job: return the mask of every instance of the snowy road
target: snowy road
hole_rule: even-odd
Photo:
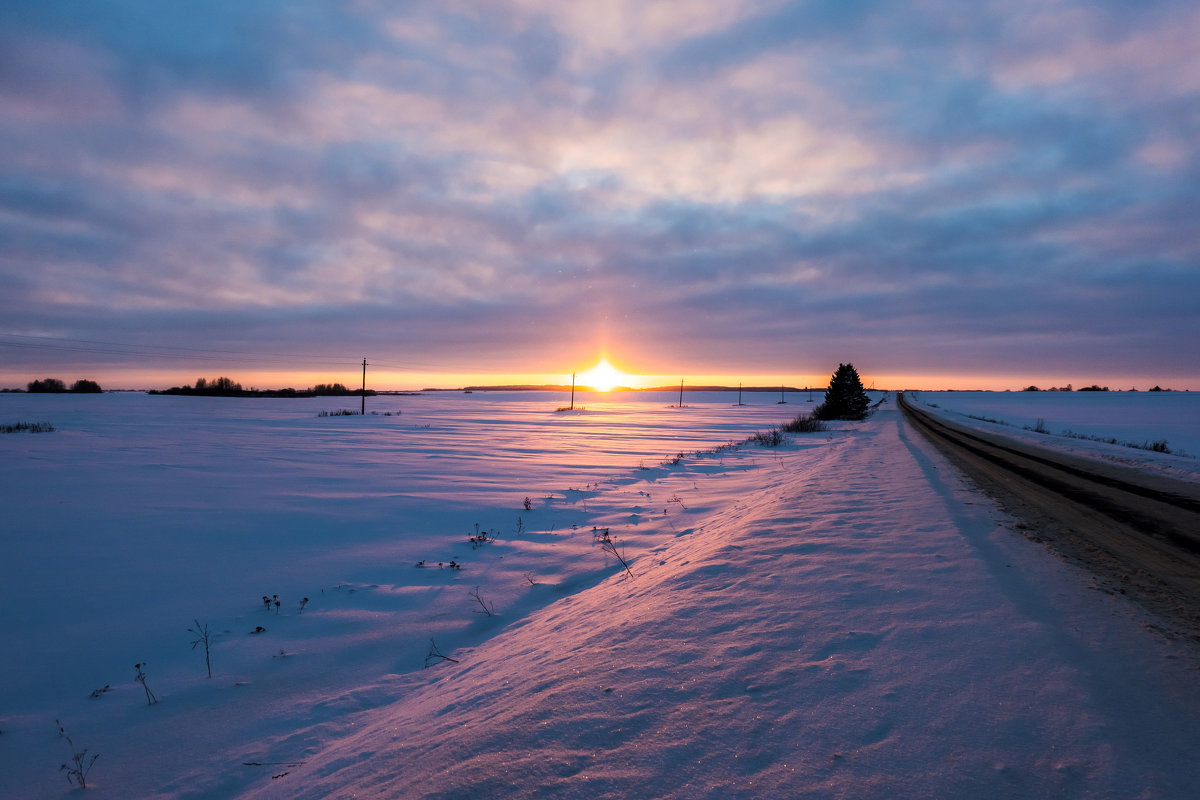
[[[1053,452],[991,434],[965,430],[905,402],[902,396],[898,401],[910,421],[977,483],[1027,523],[1026,533],[1095,572],[1109,590],[1130,595],[1164,618],[1166,628],[1200,642],[1200,485],[1155,476],[1142,471]]]

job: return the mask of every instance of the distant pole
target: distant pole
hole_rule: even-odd
[[[576,373],[573,372],[572,375],[571,396],[570,401],[570,410],[573,410],[573,406],[575,390]]]
[[[683,389],[684,382],[681,378],[679,401],[678,407],[682,409]]]
[[[786,404],[785,396],[784,393],[785,389],[785,385],[781,385],[781,399],[778,404]]]
[[[365,384],[367,360],[364,356],[363,363],[362,384],[361,403],[360,414],[365,416]]]
[[[742,402],[742,384],[743,383],[739,382],[739,400],[738,404],[740,407],[743,403]]]

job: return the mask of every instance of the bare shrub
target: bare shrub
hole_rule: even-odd
[[[757,432],[749,437],[747,441],[766,447],[775,447],[780,445],[784,442],[784,438],[780,429],[775,428],[764,432]]]
[[[7,433],[30,432],[34,433],[45,432],[52,432],[56,430],[50,423],[46,422],[34,423],[19,422],[12,424],[0,425],[0,433]]]
[[[822,421],[807,415],[800,415],[780,427],[780,430],[787,433],[806,433],[823,432],[827,430],[827,426]]]

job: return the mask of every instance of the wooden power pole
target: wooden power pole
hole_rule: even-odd
[[[367,360],[364,356],[362,365],[363,369],[362,378],[362,382],[361,403],[360,414],[365,416],[365,384]]]

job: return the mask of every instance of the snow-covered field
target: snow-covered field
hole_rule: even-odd
[[[667,396],[583,397],[585,411],[555,414],[564,397],[537,394],[432,394],[368,399],[368,407],[400,416],[317,417],[336,400],[201,399],[121,394],[89,396],[0,395],[0,423],[49,421],[58,431],[0,435],[0,610],[0,798],[63,797],[73,792],[59,766],[71,754],[55,720],[96,760],[86,794],[97,798],[488,797],[1192,797],[1200,775],[1200,684],[1196,651],[1148,633],[1143,616],[1012,531],[990,502],[972,493],[887,403],[866,423],[838,423],[827,433],[790,436],[783,446],[712,450],[810,409],[806,401],[778,407],[771,395],[752,395],[737,409],[732,395],[686,395],[682,410]],[[211,680],[189,630],[196,621],[214,630]],[[631,568],[631,578],[596,539],[604,528]],[[134,663],[143,663],[156,706],[134,680]],[[432,641],[451,660],[427,660]]]
[[[1172,477],[1200,482],[1200,392],[907,392],[905,397],[959,424],[982,429],[1065,452],[1129,464]],[[1166,453],[1154,451],[1155,442],[1165,445]]]

